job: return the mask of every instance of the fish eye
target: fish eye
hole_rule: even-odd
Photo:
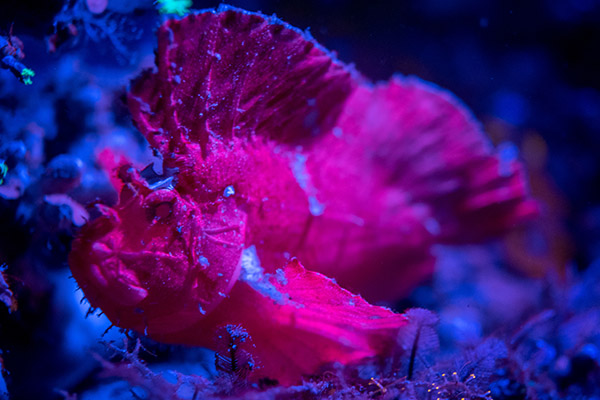
[[[144,201],[143,206],[146,211],[148,220],[152,222],[164,221],[173,215],[178,201],[177,197],[171,190],[165,189],[161,189],[150,194]]]

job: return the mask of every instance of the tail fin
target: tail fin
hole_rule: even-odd
[[[501,156],[489,142],[478,124],[465,108],[451,94],[415,78],[396,77],[388,83],[359,89],[349,101],[339,123],[340,130],[353,134],[352,142],[365,150],[369,159],[383,174],[386,185],[406,192],[414,204],[424,204],[430,207],[433,217],[427,224],[440,242],[456,243],[480,240],[490,235],[499,233],[528,218],[537,215],[537,205],[529,196],[522,166],[514,157]]]

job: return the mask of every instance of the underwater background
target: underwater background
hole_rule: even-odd
[[[474,114],[498,150],[500,158],[520,160],[524,165],[532,197],[539,202],[539,216],[489,240],[462,245],[436,245],[432,251],[437,258],[433,275],[397,302],[380,303],[400,312],[411,308],[420,329],[436,339],[422,340],[412,356],[390,353],[387,364],[334,365],[325,373],[288,388],[269,381],[251,382],[204,349],[161,344],[133,332],[125,333],[114,327],[99,310],[90,310],[71,274],[67,260],[73,238],[92,213],[89,203],[116,204],[117,194],[96,157],[96,148],[126,149],[131,159],[146,165],[153,161],[153,153],[133,123],[126,101],[130,80],[153,64],[157,28],[167,17],[153,1],[7,1],[1,4],[2,67],[0,71],[0,153],[2,180],[0,187],[0,262],[3,266],[0,301],[0,347],[3,364],[0,398],[22,399],[321,398],[396,398],[591,399],[600,397],[600,80],[600,0],[491,1],[457,0],[387,1],[230,1],[229,5],[276,16],[299,29],[306,29],[321,44],[373,81],[388,80],[393,74],[415,75],[451,92]],[[220,2],[193,1],[192,9],[218,7]]]

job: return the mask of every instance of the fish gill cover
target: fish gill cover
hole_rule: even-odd
[[[261,364],[252,379],[269,378],[289,386],[329,362],[349,363],[360,359],[389,353],[408,322],[405,316],[368,302],[398,299],[431,274],[435,260],[432,245],[471,243],[505,231],[537,214],[537,207],[528,194],[520,162],[499,157],[470,113],[451,94],[419,79],[396,76],[388,82],[374,84],[336,59],[309,36],[275,18],[226,7],[166,20],[159,29],[155,68],[144,72],[131,85],[127,100],[135,125],[161,156],[163,175],[153,180],[125,156],[105,151],[101,157],[120,196],[115,207],[100,206],[101,216],[86,224],[73,242],[68,264],[91,306],[100,308],[115,326],[139,332],[161,342],[215,348],[214,332],[223,327],[241,325],[252,339],[252,353]]]

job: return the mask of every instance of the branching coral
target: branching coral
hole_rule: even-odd
[[[162,157],[164,171],[178,171],[156,187],[125,160],[116,167],[120,200],[114,208],[101,207],[102,216],[85,226],[73,246],[69,261],[74,275],[92,306],[100,308],[116,326],[142,332],[159,341],[213,347],[213,332],[220,326],[241,324],[251,335],[261,368],[256,377],[267,376],[289,385],[328,361],[346,363],[387,352],[395,343],[398,332],[406,323],[406,317],[373,305],[345,289],[361,293],[370,301],[398,298],[431,273],[434,259],[430,252],[431,244],[468,242],[498,233],[535,214],[537,206],[528,198],[519,162],[497,158],[474,120],[450,94],[413,78],[396,77],[388,83],[373,85],[325,51],[307,35],[274,18],[224,7],[165,22],[158,31],[157,69],[145,72],[132,84],[128,102],[135,124]]]

